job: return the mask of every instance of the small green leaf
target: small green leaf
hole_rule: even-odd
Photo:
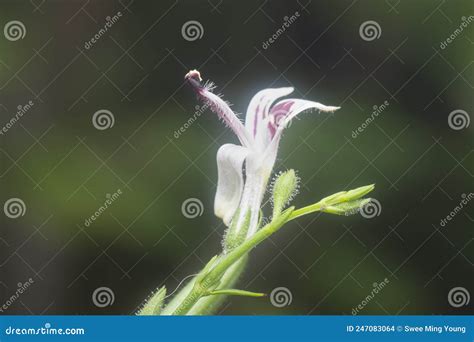
[[[211,291],[206,295],[231,295],[238,296],[257,297],[262,297],[266,295],[263,293],[259,293],[242,290],[234,289],[223,289],[221,290],[217,290]]]

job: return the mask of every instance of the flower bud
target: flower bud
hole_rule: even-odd
[[[341,202],[345,202],[352,201],[356,200],[364,196],[369,193],[374,189],[375,185],[371,183],[371,185],[364,186],[348,191],[343,195],[341,197]]]
[[[280,174],[275,181],[273,187],[273,218],[277,217],[291,200],[294,196],[297,191],[298,187],[298,179],[293,168]]]
[[[337,204],[323,207],[320,211],[332,214],[349,216],[357,213],[372,200],[369,198],[365,199],[360,199],[356,200]]]
[[[328,206],[345,202],[353,201],[358,199],[364,196],[369,193],[374,189],[375,185],[371,184],[372,185],[363,186],[352,190],[339,192],[335,194],[329,196],[321,200],[321,203]]]

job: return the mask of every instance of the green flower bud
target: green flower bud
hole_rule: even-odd
[[[298,188],[298,179],[293,168],[280,174],[276,179],[273,185],[273,218],[279,216],[287,204],[289,203],[296,193]]]
[[[357,213],[366,205],[372,200],[368,198],[366,199],[360,199],[356,200],[323,207],[320,211],[332,214],[349,216]]]
[[[371,183],[371,185],[364,186],[348,191],[343,195],[340,198],[342,203],[343,202],[354,201],[364,196],[369,193],[374,189],[375,185]]]
[[[340,197],[347,193],[347,191],[343,191],[339,192],[324,198],[319,202],[327,205],[331,205],[333,204],[340,203]]]
[[[361,187],[352,190],[339,192],[324,198],[318,202],[308,206],[295,210],[292,214],[290,220],[295,219],[295,218],[319,211],[339,215],[348,215],[357,212],[365,205],[370,202],[370,199],[361,199],[375,188],[374,184]]]
[[[375,185],[371,184],[372,185],[363,186],[352,190],[339,192],[335,194],[329,196],[321,200],[320,202],[328,206],[340,203],[352,201],[356,200],[364,196],[369,193],[374,189]]]

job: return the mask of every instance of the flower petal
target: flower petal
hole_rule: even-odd
[[[279,127],[285,127],[289,122],[292,119],[297,115],[306,110],[314,108],[319,111],[328,112],[333,112],[341,107],[327,106],[317,102],[310,101],[298,99],[285,99],[275,104],[271,109],[269,114],[270,118],[269,127],[272,137],[275,135],[276,131]]]
[[[200,75],[198,71],[192,70],[186,74],[185,79],[192,87],[200,98],[204,101],[206,106],[209,106],[212,111],[214,112],[232,129],[239,139],[242,145],[250,147],[252,139],[246,130],[243,124],[237,116],[231,109],[226,101],[225,101],[219,96],[213,93],[212,91],[214,87],[211,83],[202,84]]]
[[[229,225],[239,205],[243,189],[244,180],[243,179],[243,164],[249,152],[248,148],[232,144],[225,144],[219,148],[217,155],[218,177],[218,182],[214,205],[214,211],[216,216],[222,219],[226,225]]]
[[[300,113],[310,108],[314,108],[324,112],[333,112],[341,107],[327,106],[317,102],[298,99],[286,99],[281,101],[280,101],[272,107],[269,114],[270,120],[268,127],[272,140],[267,146],[262,159],[262,163],[268,167],[273,167],[276,160],[279,144],[283,130],[289,122],[293,118]]]
[[[267,133],[267,127],[265,120],[268,115],[269,110],[274,101],[293,92],[293,87],[286,87],[284,88],[270,88],[259,91],[252,99],[247,109],[245,125],[248,132],[254,137],[260,136],[260,141],[265,141],[264,137]]]

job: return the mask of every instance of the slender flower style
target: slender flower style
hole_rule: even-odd
[[[283,131],[290,121],[299,114],[309,109],[315,109],[321,112],[333,112],[340,107],[327,106],[317,102],[291,98],[281,100],[275,103],[276,100],[293,92],[293,87],[275,88],[270,88],[259,91],[251,100],[246,113],[245,122],[243,124],[226,102],[219,96],[213,93],[214,86],[210,83],[203,84],[200,74],[196,69],[186,73],[185,79],[192,87],[200,98],[215,112],[236,135],[242,145],[224,144],[217,152],[218,182],[214,205],[215,215],[222,219],[226,225],[235,226],[237,234],[245,234],[248,239],[258,230],[261,203],[277,156],[278,148]],[[245,161],[245,182],[243,169]]]

